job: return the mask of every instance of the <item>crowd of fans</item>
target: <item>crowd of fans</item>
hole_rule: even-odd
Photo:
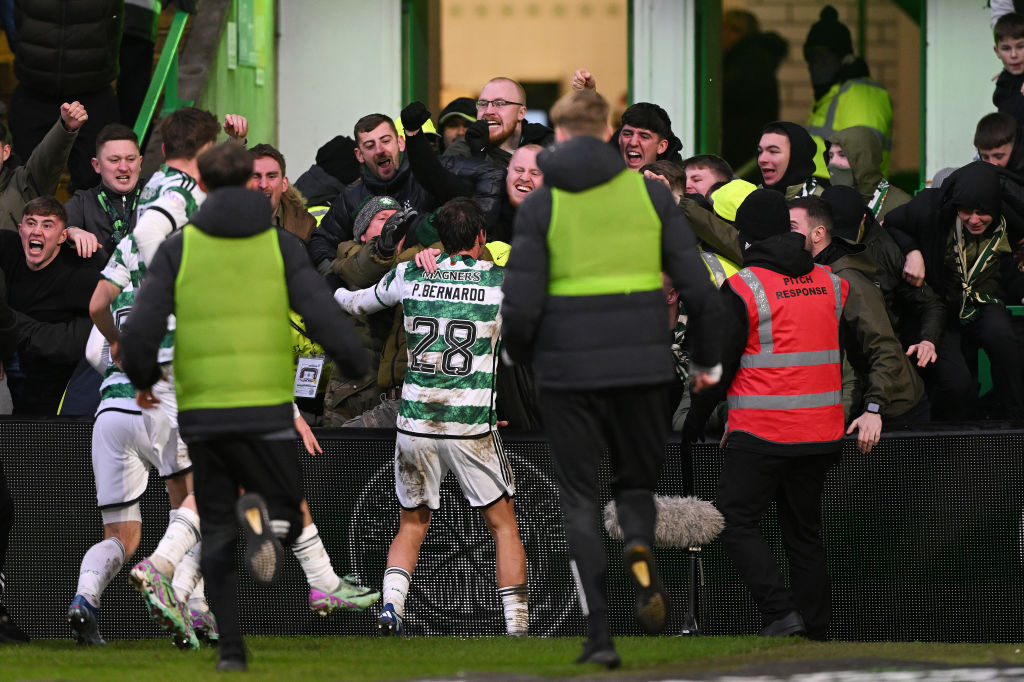
[[[901,353],[889,353],[886,372],[869,377],[849,353],[844,393],[847,415],[857,414],[866,394],[879,399],[885,425],[904,423],[904,408],[914,406],[913,421],[1020,417],[1024,412],[1020,340],[1008,308],[1024,299],[1024,154],[1019,130],[1024,116],[1024,17],[1008,12],[994,24],[995,51],[1004,64],[993,99],[1000,111],[981,118],[974,139],[980,162],[941,172],[932,187],[912,197],[886,179],[893,113],[888,94],[853,53],[850,33],[827,6],[802,46],[817,97],[807,125],[761,119],[755,135],[749,121],[730,124],[729,147],[744,146],[756,154],[758,186],[776,190],[797,207],[807,194],[825,199],[806,244],[817,261],[831,264],[842,250],[863,261],[860,271],[880,290],[885,303],[876,346],[898,343]],[[486,212],[489,242],[484,257],[502,264],[507,260],[517,208],[544,180],[536,155],[554,141],[550,127],[526,120],[526,91],[513,79],[495,78],[483,85],[477,100],[461,97],[448,104],[434,122],[422,102],[409,103],[396,120],[377,112],[359,118],[350,137],[341,134],[320,147],[315,164],[290,183],[283,154],[266,142],[249,146],[256,165],[250,186],[271,198],[275,224],[303,239],[315,266],[333,287],[364,288],[436,241],[435,211],[452,197],[473,197]],[[74,100],[57,104],[59,119],[33,148],[22,146],[24,163],[11,168],[11,145],[2,145],[0,207],[9,218],[0,234],[0,264],[16,326],[17,350],[4,358],[0,394],[11,392],[14,415],[89,414],[96,407],[99,379],[83,360],[91,326],[87,304],[99,274],[121,239],[133,231],[143,198],[139,142],[129,128],[116,123],[94,128],[91,109]],[[703,153],[684,159],[666,111],[655,103],[639,102],[625,109],[612,139],[626,166],[669,185],[700,241],[710,277],[719,285],[743,265],[742,246],[734,223],[737,210],[756,185],[737,178],[725,158]],[[328,426],[393,426],[407,358],[400,312],[384,311],[356,319],[373,367],[366,376],[344,376],[304,334],[303,320],[293,315],[297,402],[310,423]],[[499,417],[511,427],[528,430],[541,427],[530,368],[520,365],[499,369]],[[95,186],[79,187],[64,207],[48,199],[85,129],[94,143]],[[732,11],[726,23],[732,45],[756,44],[779,53],[776,37],[759,33],[754,19]],[[681,380],[686,378],[685,311],[667,290],[667,304]],[[994,392],[978,400],[978,347],[991,363]],[[680,429],[689,399],[681,381],[672,406]],[[580,69],[569,83],[574,89],[596,88],[595,77]]]

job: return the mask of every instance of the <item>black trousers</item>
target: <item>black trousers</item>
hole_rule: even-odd
[[[933,416],[937,420],[960,420],[974,418],[973,410],[977,401],[978,387],[970,368],[979,348],[984,349],[990,360],[993,387],[1006,412],[1006,418],[1017,419],[1024,418],[1024,388],[1021,383],[1024,366],[1009,312],[1000,304],[978,306],[978,316],[967,326],[956,324],[947,325],[937,345],[938,357],[933,367],[927,368],[923,375],[929,384]],[[973,360],[968,364],[967,353]]]
[[[725,528],[719,539],[761,611],[765,625],[796,609],[803,617],[810,637],[826,638],[830,620],[830,587],[825,552],[820,533],[823,489],[827,473],[839,460],[839,453],[807,456],[773,456],[754,452],[729,444],[726,450],[724,464],[718,488],[716,504],[725,518]],[[758,525],[772,501],[777,502],[782,541],[789,564],[791,587],[787,587],[782,573]]]
[[[291,527],[284,541],[287,546],[301,532],[302,518],[300,505],[303,497],[298,457],[294,439],[267,440],[254,436],[237,435],[205,440],[188,440],[189,451],[194,467],[194,484],[203,540],[201,564],[211,607],[218,622],[221,658],[244,658],[244,645],[239,622],[238,581],[235,553],[238,535],[235,508],[240,486],[247,491],[261,494],[266,501],[271,520],[287,520]]]
[[[77,100],[86,108],[88,119],[79,132],[73,144],[67,164],[71,178],[72,191],[94,187],[101,179],[91,166],[91,160],[95,155],[95,144],[98,133],[105,125],[119,121],[120,116],[117,98],[110,86],[95,92],[81,94],[67,98],[43,95],[18,85],[12,94],[9,119],[14,151],[26,164],[31,153],[58,119],[62,103]]]
[[[546,432],[550,440],[554,468],[559,488],[564,527],[570,553],[579,574],[588,613],[588,629],[591,638],[608,638],[606,586],[607,561],[600,531],[600,517],[598,468],[607,446],[612,474],[611,490],[616,502],[618,519],[626,542],[637,540],[653,545],[655,510],[652,494],[663,463],[669,424],[665,408],[668,397],[668,386],[644,386],[586,391],[558,391],[541,389],[539,398]]]

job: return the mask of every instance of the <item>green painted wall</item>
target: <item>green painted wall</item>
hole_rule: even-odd
[[[275,29],[275,0],[234,0],[218,48],[205,91],[197,105],[213,112],[221,118],[228,113],[243,114],[249,122],[248,138],[250,145],[262,142],[277,144],[277,63]]]

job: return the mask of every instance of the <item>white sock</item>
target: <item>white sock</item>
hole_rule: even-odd
[[[205,581],[201,576],[188,598],[188,605],[191,610],[202,611],[209,611],[210,609],[208,602],[205,595]]]
[[[108,584],[121,568],[125,561],[125,551],[121,542],[115,537],[111,537],[93,545],[85,554],[81,563],[79,579],[76,593],[84,596],[89,603],[98,608],[100,604],[100,596]]]
[[[406,571],[399,567],[392,566],[387,568],[385,572],[383,581],[381,603],[384,604],[391,604],[397,614],[403,615],[404,611],[405,600],[408,592],[411,579],[411,575]]]
[[[187,599],[192,593],[201,579],[200,559],[201,555],[201,541],[193,545],[184,555],[175,568],[172,580],[172,585],[176,598],[180,601]]]
[[[167,528],[157,547],[150,557],[151,561],[156,558],[156,568],[166,574],[170,575],[189,549],[201,539],[198,516],[192,509],[182,507],[172,511],[171,518]]]
[[[528,627],[528,588],[526,584],[498,588],[498,594],[502,600],[507,634],[515,636],[526,636]]]
[[[315,524],[311,524],[303,528],[302,532],[292,545],[291,549],[298,560],[305,574],[309,586],[323,592],[332,592],[338,589],[341,584],[341,579],[335,572]]]

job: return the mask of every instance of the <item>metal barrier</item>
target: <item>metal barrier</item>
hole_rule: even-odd
[[[1024,430],[988,425],[984,429],[888,434],[869,456],[860,455],[849,442],[827,485],[823,528],[833,580],[833,637],[852,640],[1019,641],[1024,640],[1024,576],[1021,547],[1024,500]],[[68,637],[65,613],[75,589],[81,556],[102,534],[90,463],[91,420],[33,420],[0,419],[0,453],[16,504],[16,521],[6,568],[8,588],[3,600],[17,622],[34,637]],[[368,584],[380,584],[389,543],[397,528],[398,508],[393,489],[393,431],[341,429],[317,432],[325,453],[312,458],[302,454],[305,489],[314,518],[338,573],[356,572]],[[450,477],[423,547],[407,605],[407,624],[412,634],[488,635],[504,632],[500,601],[495,593],[493,543],[479,514],[466,505],[456,483]],[[546,443],[540,438],[506,434],[504,441],[517,477],[516,509],[528,559],[532,635],[583,635],[584,623],[575,596]],[[297,562],[289,557],[279,585],[262,590],[241,574],[243,628],[261,634],[366,635],[374,632],[375,610],[320,618],[307,610],[307,586]],[[760,629],[760,617],[718,543],[706,547],[701,627],[706,634],[750,634]],[[101,605],[100,630],[110,640],[161,636],[127,581],[127,566],[110,585]],[[614,634],[641,634],[632,616],[632,592],[617,560],[622,544],[606,538],[609,555],[609,612]],[[667,633],[680,631],[687,595],[686,551],[666,548],[655,552],[675,606]],[[167,522],[167,497],[155,475],[142,501],[144,525],[138,559],[152,551]],[[713,500],[723,455],[713,443],[694,449],[696,494]],[[678,444],[669,443],[660,494],[680,494],[682,476]],[[781,558],[777,536],[768,537]]]

